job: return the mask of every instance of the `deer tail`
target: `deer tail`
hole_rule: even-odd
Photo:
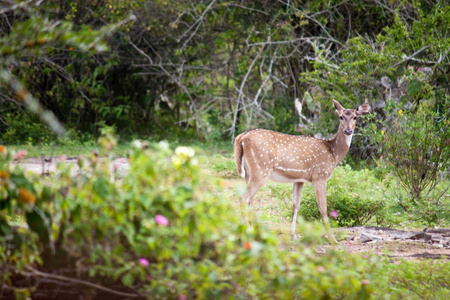
[[[236,166],[238,173],[241,177],[245,177],[244,160],[243,154],[243,150],[242,135],[240,135],[236,137],[234,144],[234,154]]]

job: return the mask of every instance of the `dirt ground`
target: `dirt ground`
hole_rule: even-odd
[[[392,258],[421,259],[419,258],[438,259],[450,259],[450,229],[424,229],[424,231],[413,231],[397,230],[388,228],[374,227],[367,226],[365,227],[355,227],[341,229],[347,232],[347,238],[340,243],[345,243],[349,252],[369,252],[379,254],[387,255]]]
[[[349,252],[364,253],[371,253],[383,255],[387,255],[393,259],[405,258],[408,259],[443,259],[450,260],[450,229],[426,228],[421,231],[411,231],[377,227],[369,227],[364,227],[339,228],[337,236],[344,236],[339,241],[339,247],[344,245]],[[28,171],[45,176],[55,172],[58,163],[62,163],[73,164],[73,174],[77,174],[79,170],[76,157],[62,157],[45,158],[43,157],[22,159],[20,162],[15,162],[14,165],[18,165]],[[224,187],[228,194],[233,194],[237,184],[242,184],[242,179],[224,179]],[[119,166],[124,174],[128,168],[128,161],[123,158],[119,158],[113,161],[112,165]],[[268,205],[263,201],[256,201],[255,207],[257,216],[259,211],[263,210],[261,206]],[[286,226],[282,225],[283,228],[289,226],[289,221],[285,220]],[[281,234],[288,234],[286,231]],[[225,174],[227,178],[230,174]]]
[[[56,172],[58,164],[61,163],[72,165],[72,172],[75,176],[78,172],[79,174],[78,157],[68,157],[63,155],[56,157],[35,157],[23,159],[19,161],[14,161],[12,166],[19,166],[25,170],[25,172],[31,172],[36,174],[45,175],[49,175]],[[119,166],[119,171],[125,172],[129,165],[127,158],[117,158],[112,161],[112,166],[116,165]]]

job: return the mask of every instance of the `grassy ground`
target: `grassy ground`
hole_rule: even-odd
[[[80,145],[82,144],[72,145],[41,145],[37,146],[28,144],[22,144],[20,145],[5,145],[11,150],[16,151],[20,149],[25,149],[28,153],[27,157],[37,157],[56,156],[65,155],[71,157],[76,157],[82,155],[86,155],[91,154],[94,152],[103,152],[99,146],[92,144]],[[126,155],[130,146],[127,142],[126,144],[119,144],[113,151],[114,154],[118,156],[126,156]],[[107,153],[99,153],[104,155]]]
[[[407,200],[407,196],[399,187],[387,170],[379,169],[364,171],[347,168],[342,177],[329,180],[328,190],[332,193],[343,192],[335,189],[344,184],[345,193],[348,193],[351,198],[359,199],[357,195],[369,193],[376,201],[382,201],[389,207],[388,214],[381,224],[379,220],[373,219],[363,225],[375,225],[391,227],[399,229],[422,229],[426,226],[449,227],[450,223],[448,208],[450,207],[450,191],[445,192],[442,198],[444,208],[448,207],[445,216],[439,220],[439,224],[433,224],[417,217],[413,218],[402,210],[397,202],[402,198]],[[211,175],[221,178],[227,198],[239,204],[238,194],[245,189],[245,182],[237,173],[233,155],[233,148],[231,142],[223,142],[219,143],[197,143],[189,145],[194,149],[203,169]],[[259,222],[265,223],[270,227],[283,233],[288,232],[292,209],[292,184],[275,183],[268,181],[256,195],[253,209]],[[41,157],[65,155],[69,157],[76,157],[82,155],[89,155],[97,151],[101,156],[110,155],[114,158],[127,156],[132,143],[121,143],[108,152],[93,143],[83,145],[79,144],[67,146],[61,145],[56,146],[48,145],[35,146],[31,145],[19,145],[7,146],[10,151],[16,151],[20,149],[26,149],[28,153],[27,157]],[[306,184],[302,193],[302,206],[308,205],[316,210],[314,194],[311,185]],[[448,186],[450,182],[446,181],[439,185],[437,194],[443,192]],[[174,149],[178,146],[186,144],[178,142],[170,142],[170,147]],[[363,187],[363,181],[367,189],[374,187],[371,191],[357,191]],[[311,214],[305,217],[311,218]],[[354,185],[350,184],[353,179]],[[336,175],[336,170],[332,177]]]

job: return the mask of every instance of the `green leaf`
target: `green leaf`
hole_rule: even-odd
[[[306,101],[308,109],[311,111],[314,111],[315,105],[314,101],[311,96],[309,92],[305,92],[304,99]]]
[[[421,86],[421,82],[415,78],[408,83],[407,89],[407,93],[410,95],[412,95],[420,91]]]
[[[122,278],[122,283],[126,286],[131,287],[133,285],[134,281],[134,276],[132,274],[128,273],[126,273]]]
[[[51,235],[49,221],[47,214],[46,214],[36,206],[34,206],[32,211],[26,213],[26,217],[27,223],[30,229],[34,232],[38,234],[39,238],[44,244],[48,244],[50,240],[50,233]]]
[[[78,205],[72,210],[71,214],[72,222],[77,223],[81,222],[81,209],[80,205]]]
[[[5,236],[9,234],[11,230],[10,226],[9,225],[4,217],[0,215],[0,236]]]
[[[51,189],[48,187],[44,187],[41,193],[41,201],[51,201],[53,199],[53,195]]]

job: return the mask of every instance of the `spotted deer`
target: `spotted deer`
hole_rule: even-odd
[[[293,210],[291,228],[291,233],[295,236],[297,214],[301,199],[301,192],[305,182],[311,183],[315,191],[318,207],[325,224],[329,225],[327,213],[326,190],[327,181],[333,171],[348,153],[358,116],[368,113],[370,109],[369,104],[362,104],[356,110],[343,108],[338,102],[333,99],[333,103],[340,120],[339,128],[334,138],[328,140],[305,136],[295,136],[268,130],[260,129],[249,130],[237,136],[234,143],[234,151],[235,161],[238,172],[245,180],[247,184],[247,188],[241,200],[251,205],[255,195],[268,179],[276,182],[293,183]]]

